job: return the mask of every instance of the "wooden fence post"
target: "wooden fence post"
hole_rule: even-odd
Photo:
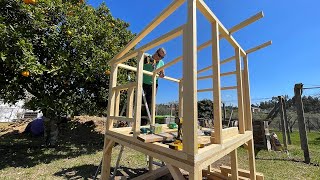
[[[301,99],[303,84],[301,83],[299,84],[295,84],[294,88],[295,98],[295,106],[296,104],[298,118],[299,130],[301,144],[301,148],[304,152],[305,163],[310,163],[310,158],[309,154],[308,141],[307,137],[305,121],[303,105],[302,98]]]

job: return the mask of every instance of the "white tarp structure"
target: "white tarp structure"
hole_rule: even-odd
[[[22,118],[26,110],[24,108],[23,110],[24,101],[19,101],[15,104],[14,105],[10,104],[4,104],[1,100],[0,102],[0,122],[11,122],[17,119],[18,119]]]

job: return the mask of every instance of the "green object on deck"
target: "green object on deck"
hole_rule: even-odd
[[[169,126],[169,129],[176,129],[177,128],[177,124],[174,122],[170,122],[168,126]]]
[[[148,132],[149,130],[150,132],[150,128],[140,128],[140,132],[143,134],[147,134]]]

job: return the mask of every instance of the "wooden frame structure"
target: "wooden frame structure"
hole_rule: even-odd
[[[209,168],[212,163],[228,154],[231,154],[231,173],[232,179],[238,179],[237,148],[245,144],[248,150],[249,163],[250,169],[249,179],[256,179],[256,175],[252,129],[252,121],[250,97],[248,65],[248,54],[265,47],[272,43],[269,41],[249,50],[245,51],[241,47],[233,37],[233,33],[263,17],[262,11],[228,30],[227,30],[203,0],[175,0],[139,34],[110,61],[111,69],[109,90],[108,117],[106,128],[104,147],[102,171],[102,179],[108,179],[110,172],[110,161],[113,144],[116,142],[120,144],[136,150],[149,156],[151,164],[154,157],[166,163],[166,167],[175,179],[184,179],[179,168],[189,172],[189,179],[202,179],[203,170]],[[163,79],[179,83],[179,116],[184,118],[183,129],[186,129],[183,134],[183,150],[179,151],[167,148],[169,146],[161,143],[146,143],[137,139],[140,133],[142,83],[143,73],[152,76],[154,82],[156,81],[157,73],[161,70],[166,68],[182,60],[183,58],[183,77],[179,79],[172,78],[167,76]],[[144,52],[181,35],[183,36],[183,55],[176,58],[162,67],[152,72],[143,71],[143,62]],[[205,148],[198,149],[198,139],[197,130],[198,126],[197,97],[197,92],[213,91],[214,105],[214,130],[211,136],[207,137],[210,143],[206,144]],[[187,23],[179,27],[135,50],[128,53],[136,44],[186,1],[188,14]],[[221,115],[221,90],[236,89],[237,91],[239,114],[239,128],[231,128],[223,129]],[[197,39],[196,12],[197,8],[210,21],[212,30],[212,39],[197,47]],[[212,66],[197,71],[197,52],[211,45],[212,51]],[[136,72],[136,82],[132,82],[122,85],[117,85],[117,75],[119,67]],[[220,61],[219,39],[225,38],[234,48],[235,55],[229,58]],[[127,112],[126,116],[119,116],[120,90],[127,90],[128,100]],[[238,83],[234,86],[226,87],[220,87],[220,77],[231,75],[235,75]],[[220,65],[231,61],[236,60],[236,70],[232,72],[220,73]],[[205,79],[212,78],[213,82],[213,88],[209,89],[197,89],[197,80]],[[151,124],[155,123],[156,86],[153,86],[151,112]],[[133,123],[133,127],[113,128],[113,120],[122,120]],[[137,68],[122,64],[132,57],[137,57]],[[212,69],[213,75],[198,77],[196,74]],[[148,166],[151,175],[157,171],[152,169],[152,164]],[[134,111],[134,118],[132,115]]]

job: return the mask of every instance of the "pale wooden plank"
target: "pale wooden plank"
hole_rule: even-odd
[[[237,86],[231,86],[227,87],[221,87],[221,90],[228,90],[237,89]]]
[[[120,102],[120,90],[116,90],[115,93],[115,109],[114,116],[119,116]],[[110,117],[111,119],[111,116]]]
[[[151,120],[150,120],[152,125],[156,124],[155,123],[156,107],[156,81],[157,77],[155,72],[154,75],[152,77],[153,82],[152,85],[152,95],[151,110]]]
[[[211,10],[206,4],[203,0],[197,0],[197,6],[200,11],[211,23],[216,22],[218,23],[219,29],[228,42],[235,48],[237,48],[238,47],[242,55],[246,55],[245,51],[244,51],[234,38],[232,36],[230,33],[219,20]]]
[[[230,153],[234,149],[239,147],[243,144],[248,141],[252,138],[252,132],[250,131],[246,131],[245,134],[239,134],[235,136],[232,138],[230,138],[223,142],[223,144],[212,144],[199,149],[198,154],[195,158],[197,159],[197,163],[200,164],[200,168],[203,169],[207,168],[207,166],[211,164],[217,160]]]
[[[170,173],[169,169],[165,166],[160,168],[159,168],[150,172],[146,173],[142,175],[132,179],[133,180],[155,180],[161,177]]]
[[[244,91],[246,107],[245,114],[246,112],[246,120],[245,118],[246,124],[246,130],[252,130],[252,112],[251,107],[250,90],[250,86],[249,81],[250,83],[249,76],[249,70],[248,59],[248,55],[243,58],[244,71],[243,69],[244,78],[243,76],[244,82],[243,86]]]
[[[234,180],[238,180],[239,177],[238,172],[238,162],[237,153],[237,149],[235,149],[230,153],[231,161],[231,171],[232,179]]]
[[[134,122],[134,118],[128,118],[124,116],[110,116],[110,119],[119,121]]]
[[[255,47],[250,49],[245,52],[248,54],[249,54],[256,51],[266,47],[272,44],[272,41],[268,41],[264,43]]]
[[[110,116],[114,116],[115,100],[115,93],[113,89],[113,87],[115,87],[117,83],[117,76],[118,66],[114,64],[112,65],[111,66],[110,81],[109,86],[108,109],[107,114],[108,112],[108,117],[107,122],[106,131],[111,130],[109,129],[113,128],[113,120],[110,119]]]
[[[242,169],[239,168],[238,170],[239,176],[247,178],[254,179],[250,177],[250,171]],[[231,167],[229,166],[220,166],[220,170],[223,172],[227,173],[231,173]],[[263,180],[264,179],[264,175],[261,173],[256,173],[256,175],[255,179],[259,180]]]
[[[251,180],[256,180],[257,173],[256,172],[255,159],[254,144],[253,139],[249,140],[251,141],[248,141],[248,150],[249,164],[250,172],[250,176],[249,176]]]
[[[196,164],[193,170],[194,171],[189,172],[189,180],[202,180],[202,170],[198,168],[198,167]]]
[[[135,72],[138,70],[136,69],[138,68],[127,65],[123,64],[119,64],[119,67],[129,70],[131,70]],[[165,76],[162,78],[168,80],[175,82],[181,82],[179,81],[181,80],[177,79],[171,77]],[[143,69],[143,74],[150,75],[148,76],[153,76],[153,72],[148,71],[144,70]],[[157,77],[159,76],[158,74]]]
[[[263,17],[263,12],[260,12],[255,15],[243,21],[229,29],[228,30],[230,34],[231,34],[241,29],[258,20]],[[159,71],[169,67],[175,64],[180,61],[181,61],[183,56],[180,56],[171,61],[162,67],[156,70],[155,71],[155,72],[159,72]],[[202,44],[197,47],[197,51],[199,51],[211,45],[212,44],[212,40],[210,40]],[[221,39],[224,37],[221,35],[219,35],[219,39]],[[258,49],[255,50],[261,49],[257,47]],[[211,69],[211,68],[212,67],[208,68]],[[200,73],[202,72],[197,72]]]
[[[182,118],[183,112],[183,83],[181,79],[181,82],[179,84],[179,118]]]
[[[143,153],[158,159],[167,163],[169,163],[177,167],[179,167],[189,172],[192,168],[192,166],[191,162],[187,161],[188,156],[187,155],[187,154],[181,151],[177,151],[172,149],[169,149],[168,146],[161,143],[145,143],[137,139],[119,134],[113,133],[112,134],[108,133],[107,137],[125,146]]]
[[[197,154],[198,149],[197,138],[197,120],[198,116],[197,111],[197,75],[195,70],[197,69],[197,40],[196,17],[196,4],[195,0],[188,0],[188,15],[186,27],[183,33],[183,55],[184,59],[183,64],[183,79],[188,79],[185,81],[183,81],[183,116],[184,120],[183,123],[184,129],[188,129],[188,131],[184,131],[183,136],[183,140],[185,138],[183,151],[191,155]]]
[[[242,135],[245,131],[244,115],[243,100],[243,94],[242,89],[243,91],[242,84],[242,78],[241,57],[240,50],[239,48],[235,48],[236,63],[237,79],[237,88],[238,106],[238,113],[239,127],[239,131]]]
[[[117,63],[122,63],[128,60],[129,59],[136,57],[139,54],[137,53],[141,51],[145,52],[168,41],[181,35],[184,27],[184,25],[181,26],[165,34],[160,37],[159,37],[145,45],[129,53],[122,57],[117,60]]]
[[[127,110],[126,114],[127,112],[126,117],[129,118],[133,118],[133,109],[134,93],[134,88],[129,88],[127,92],[127,99],[128,97],[127,104]]]
[[[136,84],[137,82],[136,89],[135,110],[134,117],[133,134],[136,139],[139,134],[140,134],[141,113],[142,95],[142,91],[143,75],[142,71],[143,71],[144,58],[144,54],[143,52],[139,52],[138,59],[137,71],[136,76]]]
[[[268,46],[272,44],[272,42],[270,41],[267,42],[262,44],[248,50],[246,50],[246,53],[247,55],[263,48]],[[220,60],[220,65],[224,64],[233,60],[237,57],[233,56],[228,58],[227,58],[221,61]],[[211,69],[212,67],[213,66],[209,66],[207,67],[206,67],[202,69],[198,70],[197,74],[198,72],[198,74],[206,71]]]
[[[217,144],[221,144],[222,142],[222,129],[221,108],[221,85],[220,80],[221,82],[220,75],[220,57],[219,38],[219,25],[217,22],[213,22],[211,26],[212,28],[212,60],[213,68],[212,66],[213,78],[213,91],[214,111],[214,117],[215,117],[214,121],[214,125],[215,133],[214,131],[215,137],[215,143]]]
[[[131,49],[147,35],[156,27],[165,19],[171,14],[184,3],[184,0],[175,0],[164,10],[161,12],[159,16],[158,16],[144,29],[132,40],[111,60],[110,59],[109,64],[115,63],[117,60],[118,59],[128,52]]]
[[[260,19],[264,17],[264,15],[262,11],[258,13],[249,18],[234,26],[228,30],[230,34],[239,30]]]
[[[135,82],[131,82],[126,84],[125,84],[114,87],[113,86],[113,90],[117,91],[124,90],[134,87],[136,87],[136,83]]]
[[[178,168],[167,163],[166,165],[168,168],[171,174],[174,179],[175,180],[185,180],[185,179],[182,174],[179,168]]]
[[[104,143],[103,156],[102,162],[101,175],[101,179],[104,180],[108,180],[110,176],[111,160],[112,147],[113,148],[115,142],[105,137]]]

